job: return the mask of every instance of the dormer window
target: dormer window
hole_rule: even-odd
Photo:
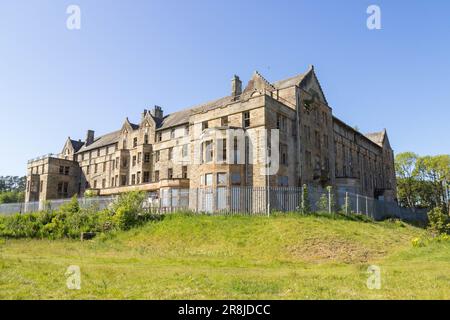
[[[138,140],[136,136],[133,140],[133,147],[136,148],[138,143]]]

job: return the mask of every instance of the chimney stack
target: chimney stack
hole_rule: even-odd
[[[154,108],[151,113],[154,118],[158,119],[162,119],[163,117],[163,111],[161,107],[156,105],[155,104]]]
[[[232,96],[235,97],[240,96],[242,92],[242,82],[237,75],[234,75],[232,81]]]
[[[95,132],[92,130],[88,130],[87,132],[86,139],[86,143],[85,141],[86,146],[90,145],[91,144],[94,142],[94,138]]]
[[[141,116],[141,120],[142,122],[147,114],[148,110],[146,109],[145,108]]]

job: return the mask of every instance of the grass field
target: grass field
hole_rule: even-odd
[[[362,222],[290,215],[273,217],[220,217],[175,215],[134,230],[98,237],[92,241],[58,240],[0,240],[0,299],[419,299],[450,299],[450,243],[436,243],[423,247],[413,247],[410,240],[423,234],[424,230],[397,222]],[[369,290],[366,285],[367,269],[372,263],[381,267],[382,285],[381,290]],[[69,265],[78,265],[81,269],[81,290],[67,290],[65,272]]]

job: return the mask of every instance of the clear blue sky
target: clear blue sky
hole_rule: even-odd
[[[60,151],[67,136],[84,139],[86,130],[94,129],[98,135],[119,129],[127,115],[131,121],[138,121],[141,111],[158,103],[168,113],[229,94],[231,76],[237,73],[246,84],[254,69],[259,71],[272,82],[303,72],[313,63],[334,114],[352,126],[357,125],[363,133],[387,128],[395,152],[411,150],[421,154],[450,153],[450,1],[355,1],[263,1],[259,0],[231,1],[180,1],[116,1],[52,0],[44,1],[2,0],[0,6],[0,151],[0,175],[25,175],[26,160],[47,153]],[[366,26],[366,9],[371,4],[380,5],[382,14],[382,30],[368,30]],[[66,7],[75,3],[81,7],[81,30],[71,31],[66,28]]]

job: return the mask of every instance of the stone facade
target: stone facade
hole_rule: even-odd
[[[268,186],[299,186],[305,184],[320,186],[331,185],[340,189],[369,196],[394,200],[396,196],[396,187],[393,156],[386,131],[364,135],[334,117],[313,68],[307,72],[288,79],[272,83],[256,72],[243,90],[239,77],[233,76],[231,95],[211,102],[165,116],[161,107],[155,106],[152,111],[144,110],[139,123],[134,125],[126,118],[120,130],[98,137],[90,129],[84,141],[68,138],[60,154],[33,160],[28,162],[27,201],[38,201],[82,195],[88,188],[100,196],[112,195],[133,190],[164,192],[174,190],[198,189],[243,186],[263,187]],[[277,153],[279,166],[278,171],[267,176],[263,173],[267,170],[264,163],[248,159],[260,159]],[[271,145],[269,152],[265,129],[279,129],[279,143],[276,153]],[[198,196],[191,193],[189,201],[191,206],[197,206]],[[247,134],[248,138],[239,141],[238,133]]]

